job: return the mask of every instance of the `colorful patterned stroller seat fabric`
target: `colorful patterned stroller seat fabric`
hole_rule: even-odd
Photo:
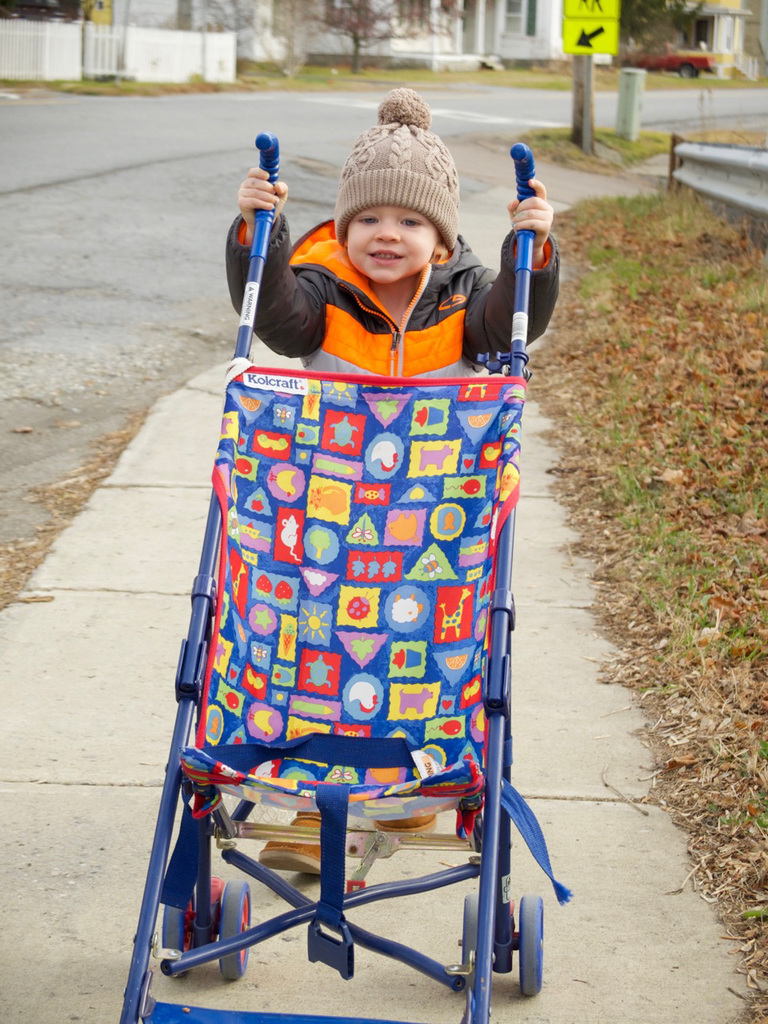
[[[214,478],[223,524],[216,613],[196,743],[182,752],[182,768],[198,793],[197,815],[216,807],[223,792],[292,809],[314,807],[318,784],[335,781],[347,786],[350,814],[384,819],[460,805],[458,832],[463,835],[482,799],[485,720],[483,693],[489,604],[494,587],[494,539],[518,499],[520,423],[526,385],[522,379],[502,377],[444,381],[309,375],[241,366],[228,385]]]

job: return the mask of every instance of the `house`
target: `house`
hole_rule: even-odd
[[[463,36],[463,45],[467,51],[477,54],[496,54],[504,63],[533,62],[545,62],[563,59],[562,38],[562,25],[563,11],[562,0],[469,0],[466,6]]]
[[[371,0],[371,8],[389,17],[395,8],[402,14],[388,38],[371,42],[363,50],[365,58],[389,66],[426,66],[441,70],[558,61],[565,59],[562,41],[563,0],[403,0],[395,7],[390,0]],[[319,14],[343,9],[346,0],[252,0],[248,4],[234,0],[175,0],[169,5],[167,0],[100,0],[114,3],[114,19],[117,24],[129,12],[130,24],[199,29],[205,16],[210,27],[238,31],[238,57],[261,62],[275,62],[297,67],[304,61],[329,65],[351,58],[350,38],[326,29]],[[768,47],[768,0],[747,0],[756,11],[744,9],[745,0],[704,1],[701,6],[690,0],[696,15],[689,32],[678,41],[681,46],[706,49],[714,55],[721,75],[729,75],[734,67],[749,74],[764,73]]]
[[[746,23],[752,12],[744,8],[741,0],[721,0],[717,3],[705,2],[701,4],[690,4],[690,9],[696,13],[687,32],[680,32],[680,48],[700,49],[712,53],[720,76],[727,77],[734,70],[741,71],[753,78],[759,71],[747,57],[757,57],[759,52],[747,46]],[[768,0],[749,0],[764,8],[764,13],[768,14]],[[765,64],[766,51],[763,47],[763,68]],[[766,20],[764,16],[763,25],[765,30]]]
[[[744,45],[745,53],[754,57],[757,64],[757,74],[761,77],[768,77],[768,0],[749,0],[750,9],[747,13],[744,26]]]
[[[417,64],[443,68],[470,68],[501,63],[544,62],[562,59],[562,0],[456,0],[453,4],[444,6],[437,0],[418,0],[409,4],[410,19],[405,30],[395,30],[391,38],[372,47],[367,53],[376,60],[394,65]],[[330,56],[342,57],[346,52],[344,38],[334,33],[323,33],[314,40],[311,50],[312,56],[325,60]],[[340,3],[344,0],[323,0],[329,3]]]

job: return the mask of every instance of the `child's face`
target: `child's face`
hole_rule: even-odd
[[[347,228],[347,252],[353,265],[373,282],[382,285],[394,283],[421,274],[425,266],[431,261],[440,242],[440,236],[434,225],[423,215],[415,211],[393,206],[377,206],[365,210],[354,216]]]

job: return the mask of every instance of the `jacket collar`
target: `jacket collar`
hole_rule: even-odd
[[[361,274],[350,262],[346,249],[336,238],[334,220],[328,220],[316,226],[302,236],[294,246],[290,261],[291,266],[310,265],[333,274],[340,280],[362,293],[378,308],[378,300],[370,288],[367,277]],[[443,262],[434,266],[432,280],[434,280],[434,272],[444,267],[453,269],[467,247],[460,237],[452,254]]]

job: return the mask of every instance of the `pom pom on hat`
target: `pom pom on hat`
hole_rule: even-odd
[[[430,131],[432,116],[429,106],[422,97],[411,89],[397,87],[385,97],[378,109],[378,125],[362,133],[357,139],[341,173],[335,216],[337,239],[344,244],[348,225],[357,213],[374,206],[396,206],[420,212],[434,224],[450,251],[455,246],[458,228],[459,182],[454,161],[442,140]]]
[[[431,111],[425,100],[413,90],[406,88],[398,88],[391,91],[381,103],[378,109],[378,124],[383,125],[397,124],[402,125],[411,125],[424,131],[428,131],[431,127],[432,119]]]

